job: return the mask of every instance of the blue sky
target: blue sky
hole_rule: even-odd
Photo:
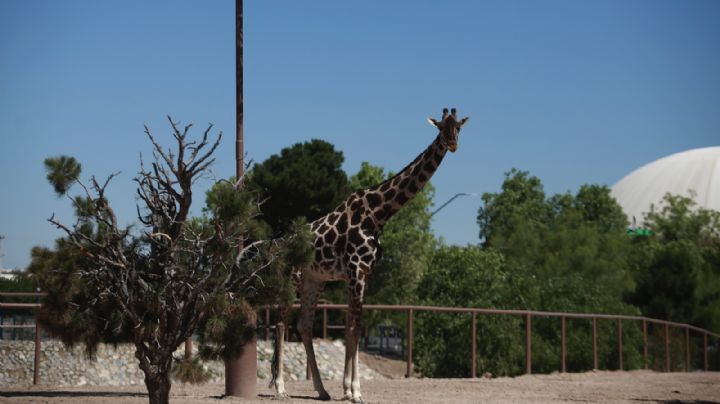
[[[363,160],[397,172],[430,143],[437,132],[424,121],[448,105],[471,117],[461,136],[458,152],[447,157],[433,179],[437,206],[459,192],[497,192],[506,171],[515,166],[541,178],[549,194],[576,190],[583,183],[614,184],[630,171],[650,161],[678,151],[720,144],[720,1],[447,1],[303,1],[245,0],[245,143],[249,157],[258,162],[294,143],[318,137],[329,141],[345,154],[344,170],[355,174]],[[149,156],[150,147],[143,133],[144,124],[169,145],[168,114],[184,123],[195,123],[198,135],[210,121],[225,137],[212,172],[218,179],[234,174],[234,1],[0,1],[0,235],[4,235],[5,268],[26,267],[32,245],[50,245],[61,234],[45,221],[54,212],[67,223],[73,220],[67,199],[57,199],[46,181],[42,162],[45,157],[68,153],[83,162],[84,178],[122,172],[112,183],[109,196],[124,224],[135,220],[134,178],[141,152]],[[476,216],[481,199],[463,196],[435,215],[433,227],[449,244],[478,243]],[[202,193],[197,192],[196,205],[202,205]]]

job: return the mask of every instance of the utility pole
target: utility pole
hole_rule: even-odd
[[[243,107],[243,0],[236,0],[236,179],[239,180],[244,175],[244,156]]]
[[[229,358],[225,360],[225,377],[226,395],[252,399],[256,397],[257,375],[257,347],[256,338],[253,334],[252,339],[245,344],[239,357],[235,358]],[[244,174],[244,153],[243,112],[243,0],[236,0],[236,132],[236,180],[240,180]],[[256,318],[252,314],[252,318],[248,319],[248,326],[254,328],[256,324]],[[242,249],[242,245],[238,247]]]

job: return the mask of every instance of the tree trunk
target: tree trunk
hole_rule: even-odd
[[[150,404],[169,404],[169,395],[171,386],[171,382],[168,372],[159,373],[159,371],[157,374],[149,375],[146,372],[145,383],[148,391],[149,401]]]
[[[170,376],[172,361],[172,354],[173,350],[161,350],[154,352],[148,350],[141,344],[136,344],[136,356],[140,362],[139,366],[144,373],[145,377],[144,379],[148,393],[149,401],[150,404],[169,404],[169,395],[171,387],[171,381]]]

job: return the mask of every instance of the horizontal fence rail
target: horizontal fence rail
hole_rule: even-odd
[[[525,328],[525,374],[532,374],[532,321],[534,317],[555,317],[561,319],[560,372],[566,372],[566,350],[567,340],[566,319],[581,319],[590,320],[592,325],[592,351],[593,369],[598,369],[598,335],[597,326],[598,320],[615,320],[617,329],[617,347],[619,368],[623,370],[623,321],[636,321],[642,323],[643,341],[643,357],[645,368],[648,369],[648,324],[663,326],[665,371],[670,371],[670,328],[684,329],[684,344],[685,370],[690,372],[690,331],[703,335],[703,368],[706,372],[709,368],[708,351],[710,337],[720,339],[720,335],[698,327],[687,324],[638,316],[584,313],[550,312],[525,310],[448,307],[413,305],[385,305],[369,304],[362,307],[366,310],[405,312],[407,321],[406,378],[413,375],[413,330],[415,314],[423,312],[452,313],[469,315],[471,319],[470,342],[469,346],[471,365],[471,377],[475,379],[477,370],[477,315],[507,315],[523,317]],[[41,328],[37,320],[34,325],[0,325],[3,328],[35,328],[35,351],[33,384],[39,383],[40,340]],[[328,325],[328,310],[345,311],[349,307],[345,304],[321,303],[316,308],[323,311],[322,338],[327,338],[328,330],[345,329],[344,325]],[[39,309],[42,303],[0,303],[0,309]],[[39,299],[48,293],[33,292],[0,292],[0,297],[35,297]],[[274,306],[264,306],[258,309],[264,312],[265,339],[269,339],[270,329],[270,311],[278,308]],[[301,306],[295,303],[292,308],[297,309]]]
[[[698,327],[687,324],[638,316],[586,313],[550,312],[531,310],[497,309],[429,306],[415,305],[387,305],[369,304],[362,307],[366,310],[405,312],[407,317],[407,332],[406,377],[411,377],[412,373],[413,333],[414,315],[419,312],[428,312],[470,314],[471,318],[470,342],[469,346],[471,365],[471,377],[476,379],[477,365],[477,354],[476,343],[478,314],[519,316],[523,318],[525,323],[525,374],[532,374],[532,317],[552,317],[561,319],[560,371],[565,372],[567,368],[566,363],[567,342],[566,333],[566,319],[583,319],[592,321],[592,347],[593,369],[598,369],[598,337],[597,324],[598,320],[615,320],[617,329],[617,347],[619,370],[624,369],[622,333],[623,321],[633,321],[642,322],[643,336],[643,360],[645,369],[648,369],[648,324],[664,325],[664,371],[670,372],[670,328],[682,329],[685,333],[684,344],[685,370],[690,372],[690,330],[703,335],[703,370],[708,371],[709,367],[708,350],[708,338],[712,337],[720,339],[720,335]],[[327,325],[327,310],[347,310],[347,304],[319,303],[316,308],[323,311],[323,338],[327,338],[327,329],[344,329],[343,325]],[[262,308],[265,312],[265,337],[269,339],[269,331],[271,327],[269,323],[270,311],[278,306],[267,306]],[[299,304],[292,304],[293,309],[301,308]]]

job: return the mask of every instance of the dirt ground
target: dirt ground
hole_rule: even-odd
[[[365,381],[362,385],[363,397],[367,403],[555,403],[561,402],[644,403],[720,403],[720,372],[672,373],[655,373],[647,371],[613,372],[603,371],[579,374],[561,374],[522,376],[515,378],[473,379],[398,379]],[[59,403],[74,404],[107,403],[113,404],[128,403],[147,403],[147,397],[143,386],[129,387],[106,387],[60,388],[44,386],[0,388],[0,403]],[[279,401],[273,397],[273,392],[265,386],[258,385],[258,399],[250,400],[222,396],[225,386],[218,384],[195,386],[183,386],[177,383],[172,387],[171,402],[179,404],[267,403],[314,403],[316,395],[309,381],[286,383],[291,399]],[[324,384],[335,401],[342,396],[341,381],[328,381]]]

